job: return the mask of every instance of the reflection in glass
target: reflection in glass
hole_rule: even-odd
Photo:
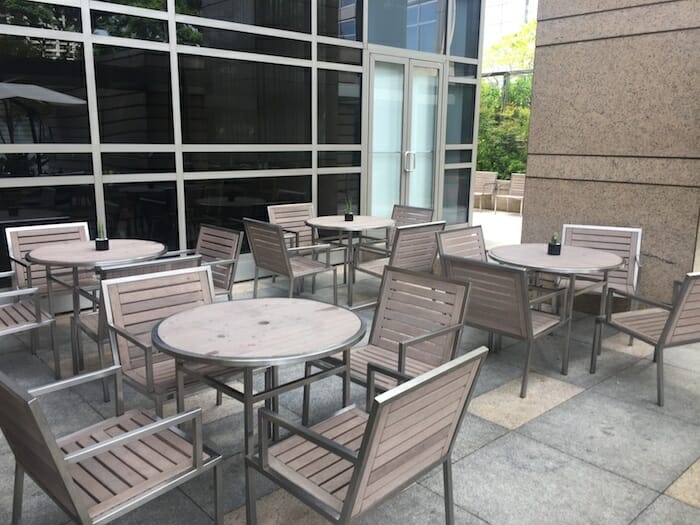
[[[362,41],[362,13],[363,9],[361,0],[318,0],[318,34],[326,36],[342,38],[348,40]]]
[[[450,62],[450,71],[449,76],[454,77],[459,77],[475,79],[477,74],[477,66],[474,64],[467,64],[454,62]]]
[[[344,72],[318,69],[318,114],[319,144],[361,144],[361,120],[362,116],[361,99],[361,87],[362,77],[360,73]]]
[[[477,58],[478,54],[479,34],[481,0],[456,0],[456,5],[454,31],[450,52],[451,55],[472,58]]]
[[[446,144],[469,144],[473,143],[474,117],[474,110],[476,89],[476,85],[451,83],[448,87],[446,139]]]
[[[85,73],[82,44],[75,42],[13,36],[0,36],[0,144],[35,143],[89,143],[88,110],[86,100]]]
[[[177,203],[175,182],[157,182],[153,183],[132,183],[104,184],[106,223],[107,231],[110,238],[132,238],[152,240],[164,243],[171,250],[178,249],[177,212]]]
[[[310,0],[231,0],[223,1],[201,0],[175,0],[176,9],[177,13],[260,26],[306,33],[310,33],[311,25]]]
[[[408,205],[426,208],[433,208],[433,186],[436,155],[437,109],[439,78],[438,69],[423,67],[417,67],[413,70],[411,84],[411,131],[410,144],[415,159],[413,169],[408,178]]]
[[[448,164],[467,163],[472,161],[472,150],[449,150],[445,152],[445,163]]]
[[[220,171],[243,170],[311,168],[311,152],[302,151],[302,152],[201,152],[184,153],[184,171]]]
[[[443,218],[449,224],[457,224],[466,222],[468,218],[469,192],[469,186],[471,170],[467,168],[462,169],[451,169],[445,170],[444,192],[443,203]]]
[[[311,77],[310,68],[185,55],[179,57],[183,139],[185,143],[294,144],[311,143]]]
[[[361,164],[361,151],[318,151],[318,167],[322,168],[327,167],[359,167]]]
[[[20,1],[8,1],[3,3],[0,15],[0,24],[36,27],[53,30],[81,32],[81,24],[80,9],[72,7],[52,5],[47,3]]]
[[[91,16],[93,31],[94,35],[108,36],[164,42],[168,41],[167,21],[126,15],[96,11],[92,11]]]
[[[443,53],[446,27],[447,0],[374,0],[368,3],[369,43],[378,44],[426,52]]]
[[[157,10],[167,10],[167,0],[104,0],[108,2],[120,4]]]
[[[356,65],[362,65],[362,50],[360,49],[318,43],[317,48],[317,57],[319,61],[342,63]]]
[[[175,172],[175,158],[174,153],[134,152],[127,153],[102,153],[102,168],[103,174],[121,174],[144,173],[152,173]]]
[[[318,215],[340,215],[344,214],[347,202],[352,202],[357,209],[360,202],[360,174],[327,174],[318,176]]]
[[[165,52],[142,50],[112,46],[95,45],[94,49],[100,132],[101,141],[105,143],[173,143],[173,127],[169,55]]]
[[[26,153],[6,154],[0,153],[0,178],[20,177],[56,176],[75,175],[92,175],[92,154],[80,154]]]

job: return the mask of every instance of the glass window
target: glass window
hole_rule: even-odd
[[[361,0],[318,0],[318,34],[321,35],[341,38],[349,40],[362,41],[362,14],[363,8]]]
[[[449,224],[456,224],[465,223],[468,219],[469,190],[470,176],[471,170],[467,168],[463,169],[451,169],[445,170],[445,178],[443,204],[443,218]]]
[[[92,154],[65,154],[43,153],[28,153],[6,154],[0,153],[0,178],[20,177],[58,176],[75,175],[92,175]]]
[[[260,26],[306,33],[310,33],[311,25],[310,0],[237,0],[233,1],[191,0],[175,0],[176,9],[177,13]]]
[[[469,144],[473,143],[474,117],[474,110],[476,89],[476,85],[451,83],[448,87],[448,96],[446,140],[447,144]]]
[[[173,126],[169,54],[165,52],[152,51],[101,45],[94,45],[94,52],[101,141],[105,143],[173,143]]]
[[[466,78],[475,79],[477,74],[477,66],[474,64],[467,64],[452,62],[450,62],[449,77],[459,77]]]
[[[6,144],[51,143],[86,143],[90,142],[82,43],[13,36],[0,36],[0,88],[3,96],[0,105],[0,143]]]
[[[184,153],[184,171],[219,171],[242,170],[284,169],[305,168],[311,168],[311,152],[300,152],[211,152],[202,153],[198,152]]]
[[[103,0],[112,3],[127,5],[135,7],[139,7],[157,10],[167,10],[167,0]]]
[[[347,201],[353,203],[357,212],[359,208],[358,205],[360,201],[360,174],[327,174],[318,176],[318,213],[320,216],[327,215],[342,215],[345,210]]]
[[[361,151],[320,151],[318,154],[318,165],[320,168],[329,167],[359,167],[361,164]]]
[[[102,153],[102,170],[104,174],[156,173],[169,172],[175,172],[175,158],[174,153],[166,153],[140,152],[134,153],[131,152],[127,153]]]
[[[186,24],[177,24],[177,36],[178,44],[229,50],[279,56],[286,56],[296,58],[311,59],[311,44],[307,42],[256,34],[224,30]]]
[[[156,182],[152,183],[132,183],[104,184],[104,191],[107,235],[111,238],[134,238],[152,240],[164,243],[170,249],[178,249],[177,212],[177,203],[175,182]]]
[[[96,11],[92,11],[91,16],[93,31],[94,35],[108,36],[164,42],[168,42],[168,36],[167,21],[154,19]]]
[[[467,163],[472,161],[472,150],[449,150],[445,152],[445,163],[448,164]]]
[[[81,28],[80,8],[60,6],[37,2],[17,1],[3,2],[0,14],[0,23],[4,24],[43,28],[45,29],[80,32]]]
[[[361,49],[323,44],[318,44],[317,50],[318,60],[321,61],[341,63],[356,65],[362,65],[362,51]]]
[[[360,144],[361,138],[361,120],[362,116],[361,97],[361,74],[357,73],[326,70],[318,70],[318,116],[319,144]]]
[[[446,10],[447,0],[374,0],[368,4],[369,12],[368,16],[369,36],[370,43],[434,53],[443,53],[446,28]]]
[[[311,142],[310,114],[311,78],[310,68],[196,56],[179,55],[183,139],[185,143],[299,144]]]
[[[455,0],[456,4],[454,31],[451,45],[450,54],[461,57],[478,58],[479,33],[481,0]]]

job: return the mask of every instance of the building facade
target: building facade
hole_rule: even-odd
[[[341,213],[349,201],[358,212],[386,216],[395,202],[436,208],[437,216],[451,223],[468,222],[470,174],[473,166],[478,100],[481,0],[117,0],[8,1],[0,3],[0,214],[6,224],[53,220],[88,220],[94,235],[96,221],[105,221],[109,236],[149,238],[165,242],[170,249],[192,245],[201,222],[240,228],[243,216],[266,220],[267,204],[313,201],[319,215]]]

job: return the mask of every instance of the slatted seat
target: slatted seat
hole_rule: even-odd
[[[543,302],[565,297],[566,289],[545,292],[531,300],[529,294],[527,275],[525,270],[459,257],[445,255],[441,260],[444,275],[449,279],[470,284],[470,292],[464,324],[496,334],[527,341],[527,345],[520,396],[526,398],[530,363],[533,346],[536,340],[567,322],[564,309],[557,315],[534,310],[533,307]],[[568,366],[568,338],[562,351],[562,374],[566,373]]]
[[[482,227],[479,225],[469,227],[457,228],[441,231],[437,233],[438,256],[449,255],[486,261],[486,253],[484,237]]]
[[[472,189],[472,194],[476,202],[478,197],[479,209],[483,209],[483,198],[486,197],[494,198],[494,197],[498,172],[480,171],[474,171],[474,179]]]
[[[515,201],[519,203],[519,214],[522,215],[524,196],[526,176],[525,174],[517,173],[512,173],[507,193],[496,193],[494,197],[494,213],[496,212],[499,199],[500,200],[506,200],[506,206],[509,201]]]
[[[618,290],[609,289],[606,297],[605,316],[597,317],[591,354],[591,363],[590,372],[595,374],[598,354],[601,348],[602,329],[603,323],[655,347],[654,357],[657,367],[657,402],[659,406],[664,406],[663,350],[668,348],[700,342],[700,272],[687,274],[678,291],[674,295],[674,302],[670,305],[654,301]],[[613,299],[615,295],[649,307],[644,309],[617,313],[612,313]]]
[[[221,501],[221,456],[202,445],[202,426],[201,409],[196,409],[161,421],[137,409],[123,415],[123,405],[120,369],[116,366],[108,369],[83,375],[64,381],[26,391],[0,372],[0,425],[16,459],[12,524],[19,525],[21,519],[24,473],[28,474],[75,522],[86,525],[107,523],[140,506],[200,474],[214,470],[215,522],[220,525],[224,522]],[[39,405],[39,397],[92,381],[114,376],[116,392],[116,416],[56,440]],[[189,438],[175,426],[189,421],[194,421],[193,440]]]
[[[155,273],[110,279],[102,281],[102,292],[105,312],[114,362],[123,366],[124,377],[134,388],[154,400],[157,415],[162,416],[164,400],[174,395],[176,390],[176,372],[173,359],[152,348],[151,331],[158,322],[172,314],[213,302],[213,288],[210,267],[194,267]],[[207,370],[208,374],[223,381],[229,376],[239,373],[236,369],[228,367],[214,367]],[[222,393],[217,392],[218,400]]]
[[[408,381],[405,375],[376,367],[371,369],[371,381],[379,374],[387,374],[404,383],[378,396],[373,396],[369,414],[352,407],[342,410],[328,419],[309,428],[288,421],[265,409],[259,411],[260,421],[275,423],[290,431],[292,435],[278,444],[269,445],[264,432],[259,435],[259,454],[246,457],[246,468],[257,470],[305,502],[331,522],[350,523],[399,492],[438,465],[443,465],[445,489],[445,521],[450,524],[454,522],[450,456],[487,350],[482,347]],[[250,472],[247,476],[247,499],[248,523],[256,523],[256,497],[254,476]]]
[[[352,382],[367,385],[367,364],[378,364],[412,377],[435,368],[453,358],[456,352],[463,321],[469,285],[447,280],[424,273],[415,272],[387,266],[384,271],[379,297],[367,346],[352,348],[350,361]],[[309,376],[313,367],[325,369],[337,364],[343,358],[340,354],[326,359],[307,363],[305,373]],[[311,384],[304,387],[303,422],[308,422]],[[385,388],[395,385],[392,377],[381,379],[378,386]]]

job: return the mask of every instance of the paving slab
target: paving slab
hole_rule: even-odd
[[[666,494],[676,499],[700,509],[700,458],[694,463],[666,490]]]
[[[700,509],[695,508],[667,496],[661,495],[631,523],[634,525],[696,525],[700,522]]]
[[[471,414],[467,413],[464,418],[456,439],[452,454],[452,459],[453,463],[461,459],[507,433],[509,430],[506,428]]]

